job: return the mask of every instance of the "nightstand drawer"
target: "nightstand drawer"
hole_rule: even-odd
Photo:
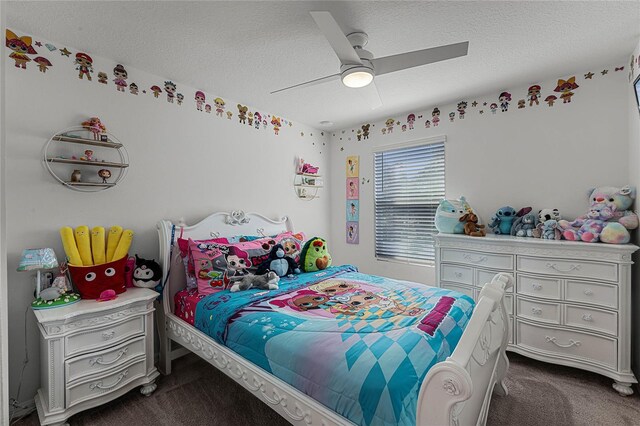
[[[441,262],[452,262],[463,263],[476,266],[481,266],[489,268],[513,270],[513,255],[488,253],[468,251],[453,249],[441,249]]]
[[[93,351],[108,347],[126,340],[135,336],[144,334],[144,316],[137,316],[115,324],[87,331],[83,331],[66,337],[65,352],[67,357],[87,351]]]
[[[524,256],[518,256],[517,263],[517,270],[526,272],[555,275],[567,277],[575,277],[590,278],[598,280],[605,280],[614,282],[618,282],[618,268],[617,264],[611,263],[576,260],[547,258],[540,258]]]
[[[127,363],[114,371],[112,370],[105,374],[101,375],[96,375],[74,384],[67,387],[66,392],[67,408],[71,407],[82,402],[99,397],[105,394],[111,393],[125,386],[130,382],[146,375],[146,361],[144,357],[140,357]]]
[[[145,354],[145,337],[142,336],[102,351],[75,357],[69,360],[65,361],[66,377],[67,383],[71,383],[77,379],[98,373],[104,371],[117,368],[128,361],[141,355]]]

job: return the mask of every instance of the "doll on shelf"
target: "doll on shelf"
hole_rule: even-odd
[[[88,120],[84,121],[81,125],[86,129],[92,132],[94,140],[99,140],[102,133],[106,131],[106,126],[103,125],[98,117],[92,117]]]

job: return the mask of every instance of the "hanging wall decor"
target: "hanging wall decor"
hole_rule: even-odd
[[[349,244],[359,244],[359,156],[348,156],[346,160],[346,242]]]

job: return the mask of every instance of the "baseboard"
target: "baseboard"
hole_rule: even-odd
[[[32,398],[31,400],[23,402],[18,403],[9,407],[9,413],[10,419],[15,420],[26,416],[30,414],[36,410],[35,402]]]

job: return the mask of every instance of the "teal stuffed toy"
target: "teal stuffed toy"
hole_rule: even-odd
[[[464,234],[464,226],[465,222],[461,222],[460,218],[471,209],[464,196],[462,196],[457,200],[449,200],[445,199],[441,200],[435,214],[435,226],[438,231],[442,233],[455,234]]]
[[[510,235],[512,226],[516,218],[516,213],[515,209],[509,206],[505,206],[498,209],[496,213],[491,219],[491,221],[488,225],[493,231],[496,234]]]

